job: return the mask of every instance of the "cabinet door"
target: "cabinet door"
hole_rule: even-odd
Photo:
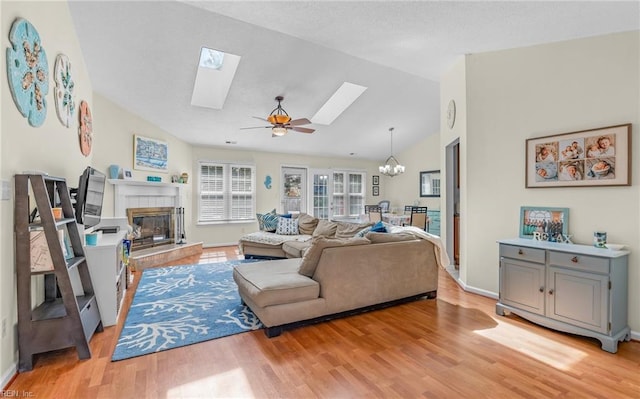
[[[581,272],[552,266],[549,270],[549,275],[547,287],[547,316],[554,319],[601,333],[608,333],[607,323],[608,319],[608,276],[604,275]]]
[[[508,258],[501,257],[500,272],[500,299],[501,303],[534,313],[543,315],[545,308],[545,264],[540,264],[520,261]]]

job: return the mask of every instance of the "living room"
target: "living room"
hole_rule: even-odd
[[[640,119],[639,32],[637,30],[515,49],[462,56],[440,79],[439,107],[444,111],[452,98],[456,101],[456,123],[450,130],[443,115],[440,120],[440,129],[410,149],[395,154],[407,167],[408,172],[401,176],[380,179],[380,197],[367,196],[367,204],[385,198],[397,204],[412,203],[418,196],[418,171],[441,169],[446,179],[448,152],[452,143],[460,142],[461,215],[460,283],[466,290],[496,298],[498,290],[498,247],[495,240],[518,236],[519,211],[521,206],[563,206],[571,209],[569,232],[576,243],[591,244],[594,231],[607,231],[609,242],[625,243],[630,251],[629,282],[640,280],[640,267],[636,260],[640,235],[640,194],[637,184],[617,187],[559,188],[553,190],[525,189],[523,150],[526,139],[631,122],[636,131]],[[166,141],[170,145],[170,174],[186,172],[192,177],[185,194],[187,239],[211,245],[231,244],[234,240],[257,226],[202,226],[195,223],[197,161],[203,159],[246,161],[255,163],[259,176],[278,176],[282,164],[307,166],[311,168],[346,168],[366,171],[368,177],[377,174],[378,161],[237,150],[190,145],[94,91],[67,3],[2,2],[1,24],[4,48],[10,47],[8,33],[15,18],[25,18],[37,27],[49,54],[50,68],[56,53],[63,53],[73,60],[77,99],[87,100],[93,110],[94,147],[88,158],[79,153],[77,131],[62,126],[55,116],[53,108],[42,126],[34,129],[16,109],[6,79],[2,82],[2,180],[11,182],[14,174],[29,170],[43,171],[75,181],[87,165],[106,171],[110,164],[132,167],[133,152],[132,136],[136,133]],[[11,200],[2,202],[0,256],[0,319],[8,321],[7,333],[0,342],[0,381],[5,385],[13,375],[17,358],[15,272],[13,242],[13,204]],[[640,339],[640,291],[630,283],[628,322],[635,340]],[[278,190],[267,190],[259,180],[256,209],[265,211],[278,206]],[[444,194],[439,205],[443,215],[453,211]],[[442,236],[449,246],[451,227],[443,223]],[[105,216],[113,215],[113,202],[106,200],[104,212]],[[631,140],[631,154],[638,155],[640,140]],[[133,179],[144,180],[147,173],[133,169]],[[107,184],[106,199],[113,198],[113,187]]]

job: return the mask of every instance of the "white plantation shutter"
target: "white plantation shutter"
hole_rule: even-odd
[[[365,177],[364,173],[354,172],[340,172],[333,173],[333,216],[356,216],[362,213],[364,209],[365,187],[363,183]]]
[[[215,222],[248,221],[254,219],[255,209],[255,173],[253,165],[244,165],[207,162],[200,162],[199,199],[199,212],[198,221],[202,223]]]
[[[349,173],[349,213],[351,216],[360,214],[364,208],[364,204],[365,188],[363,183],[364,179],[364,175],[361,173]]]

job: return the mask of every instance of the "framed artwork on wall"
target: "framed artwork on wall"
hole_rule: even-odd
[[[158,172],[168,172],[168,146],[167,142],[162,141],[137,135],[134,135],[134,169]]]
[[[372,185],[374,186],[378,186],[379,184],[379,176],[377,175],[373,175],[372,178]]]
[[[631,184],[631,124],[619,125],[541,137],[526,140],[526,188],[549,187],[581,187],[604,186],[623,186]]]
[[[419,183],[420,197],[440,197],[440,185],[441,177],[440,170],[434,170],[430,171],[421,171],[419,175],[420,179]]]
[[[375,196],[379,196],[379,186],[373,186],[372,189],[372,195]]]

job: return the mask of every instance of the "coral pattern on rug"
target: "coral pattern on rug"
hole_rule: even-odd
[[[164,267],[144,270],[114,352],[112,361],[120,360],[188,345],[243,332],[263,328],[262,324],[252,311],[241,303],[237,288],[232,276],[233,267],[238,264],[257,260],[235,260],[219,263]]]

